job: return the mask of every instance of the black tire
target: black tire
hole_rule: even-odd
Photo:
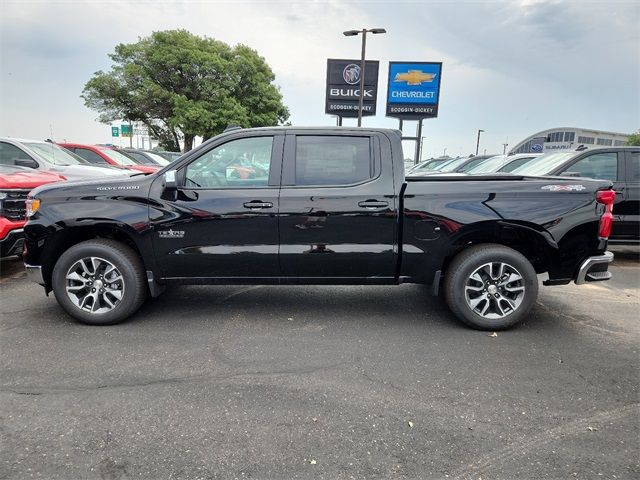
[[[444,282],[444,295],[449,308],[461,321],[473,328],[483,330],[503,330],[513,326],[525,318],[536,301],[538,294],[538,281],[535,270],[527,258],[517,251],[499,244],[482,244],[465,249],[456,256],[446,270]],[[494,272],[498,272],[502,268],[504,272],[503,277],[494,278]],[[520,276],[521,280],[508,281]],[[481,314],[485,307],[487,310],[485,314]],[[507,280],[501,280],[508,274]],[[480,277],[484,281],[476,281]],[[517,293],[522,286],[522,292]]]
[[[146,283],[145,271],[141,259],[131,248],[124,244],[113,240],[103,239],[94,239],[76,244],[63,253],[56,263],[52,275],[52,287],[57,301],[68,314],[83,323],[91,325],[111,325],[119,323],[125,320],[139,309],[146,299],[148,289]],[[112,308],[102,313],[87,311],[74,303],[67,292],[68,283],[67,274],[81,259],[96,258],[114,266],[122,281],[109,285],[115,289],[121,289],[120,300],[113,296],[108,297],[109,303],[115,303],[115,307],[109,307],[104,301],[105,308]],[[93,297],[91,307],[97,301]]]

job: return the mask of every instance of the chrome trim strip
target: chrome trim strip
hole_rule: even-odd
[[[614,258],[613,252],[607,251],[602,255],[587,258],[581,265],[575,280],[575,284],[579,284],[578,285],[586,283],[586,277],[589,270],[595,265],[603,263],[611,263]]]

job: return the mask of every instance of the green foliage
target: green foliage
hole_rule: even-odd
[[[82,96],[86,105],[100,113],[99,120],[106,123],[120,119],[143,122],[165,148],[175,150],[181,137],[185,139],[185,151],[191,148],[194,136],[210,137],[222,132],[230,123],[246,127],[270,126],[284,123],[289,118],[289,110],[283,105],[281,92],[273,83],[275,76],[266,61],[255,51],[244,45],[231,46],[210,38],[199,37],[184,30],[157,31],[133,44],[120,44],[115,47],[115,53],[109,55],[114,64],[109,72],[98,71],[86,84]]]
[[[632,146],[640,146],[640,131],[636,132],[638,133],[631,134],[627,141],[627,145]]]

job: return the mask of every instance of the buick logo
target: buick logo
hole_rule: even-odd
[[[346,83],[352,85],[359,83],[361,75],[361,67],[356,64],[349,64],[344,68],[343,73],[343,78]]]

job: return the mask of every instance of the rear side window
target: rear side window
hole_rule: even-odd
[[[617,180],[617,153],[613,152],[593,154],[581,159],[566,169],[567,172],[573,172],[578,174],[582,177],[615,181]]]
[[[640,151],[629,152],[628,160],[626,166],[626,171],[627,181],[634,182],[640,182]]]
[[[373,178],[373,164],[370,146],[369,137],[322,136],[298,136],[296,140],[296,162],[295,167],[296,185],[325,185],[336,186],[360,183]]]

